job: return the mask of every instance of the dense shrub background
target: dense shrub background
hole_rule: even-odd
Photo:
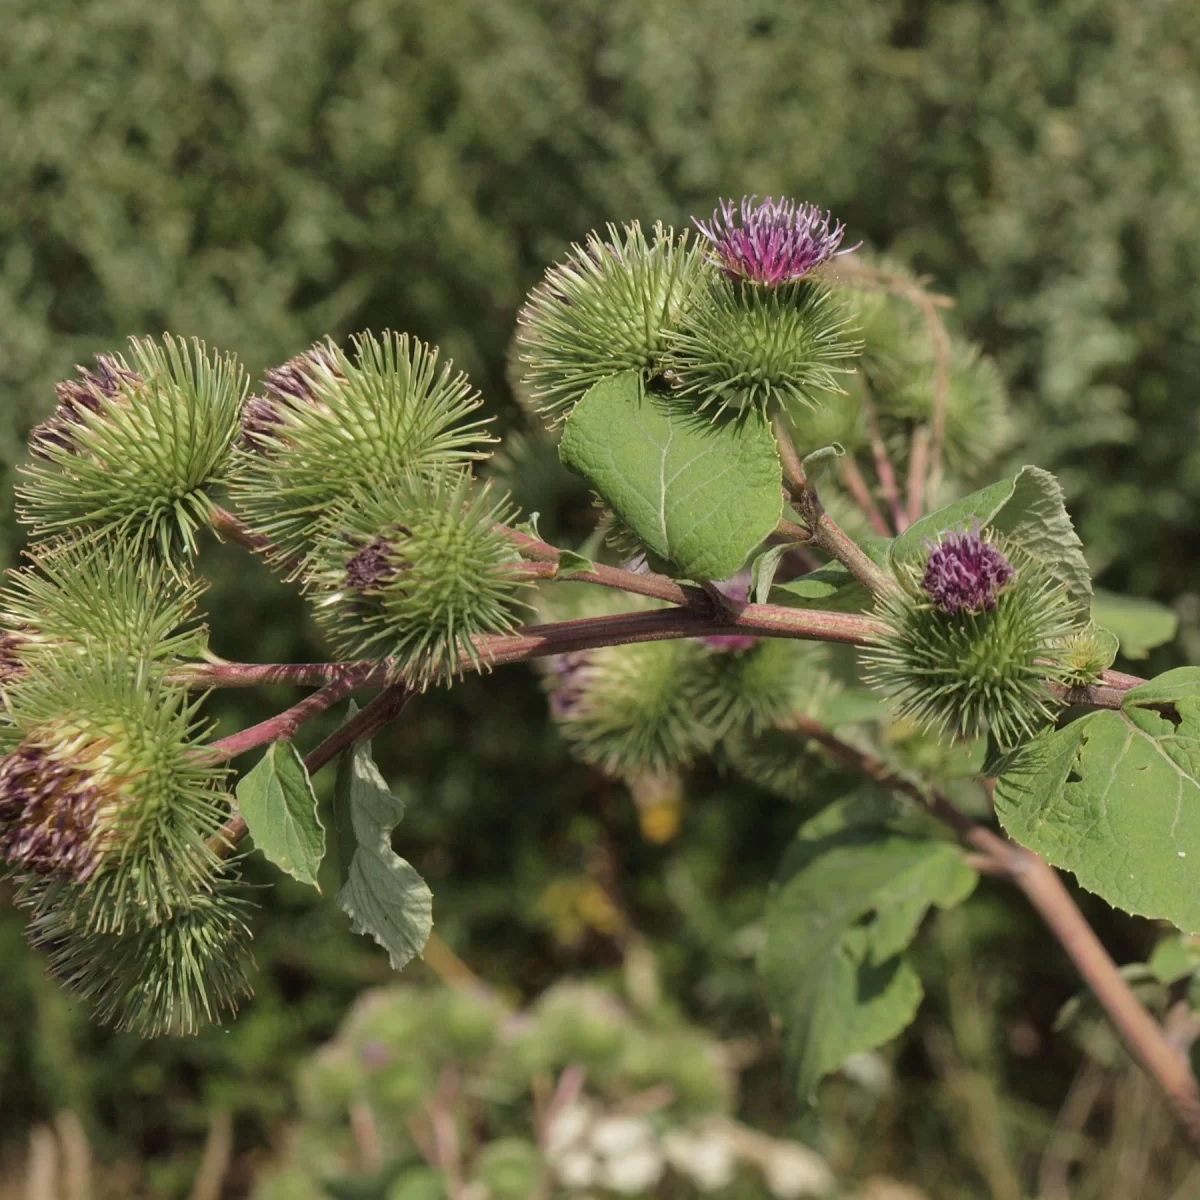
[[[1200,365],[1200,11],[1190,0],[688,0],[193,0],[6,0],[0,24],[0,482],[7,497],[28,426],[51,406],[53,381],[130,334],[173,330],[238,352],[256,372],[326,334],[396,327],[436,342],[473,374],[506,429],[519,421],[503,372],[517,304],[546,264],[597,223],[635,217],[680,223],[731,193],[792,194],[834,208],[857,237],[908,259],[959,302],[954,320],[999,359],[1024,426],[1020,458],[1059,471],[1101,583],[1178,603],[1186,622],[1174,655],[1199,654],[1197,387]],[[549,882],[595,874],[597,854],[616,862],[633,921],[663,952],[665,978],[680,1002],[724,1032],[766,1027],[750,964],[726,943],[755,914],[777,850],[797,820],[760,797],[730,796],[716,776],[694,779],[682,835],[664,848],[642,841],[628,796],[566,760],[529,674],[511,670],[416,705],[379,752],[386,769],[417,788],[407,835],[436,892],[442,933],[484,976],[527,993],[569,969],[612,967],[620,958],[611,938],[556,939],[544,899]],[[267,897],[259,946],[261,996],[233,1029],[183,1044],[145,1045],[90,1028],[41,978],[12,918],[0,928],[0,1132],[17,1140],[31,1121],[70,1103],[109,1159],[147,1160],[161,1194],[185,1193],[211,1102],[238,1109],[240,1150],[264,1146],[286,1109],[288,1064],[331,1027],[356,989],[386,973],[380,956],[344,933],[340,917],[284,885]],[[1036,1147],[1077,1062],[1072,1047],[1047,1040],[1050,1020],[1075,984],[1016,903],[989,891],[971,908],[982,1006],[1017,1015],[1043,1038],[1033,1073],[997,1032],[980,1065],[1020,1120],[1019,1146]],[[950,1101],[921,1109],[939,1087],[918,1027],[903,1052],[905,1089],[887,1116],[877,1166],[920,1173],[929,1155],[971,1196],[980,1172]],[[319,652],[298,604],[260,572],[217,551],[216,640],[230,657],[289,659]],[[1150,930],[1099,913],[1119,958],[1143,954]],[[249,721],[288,697],[222,698],[224,717]],[[950,1021],[937,944],[927,1022]],[[764,1067],[760,1119],[787,1120]],[[560,507],[586,519],[586,496],[563,494]],[[3,553],[12,560],[20,535],[6,516]],[[718,902],[685,915],[685,895]],[[961,1149],[931,1150],[945,1132]]]

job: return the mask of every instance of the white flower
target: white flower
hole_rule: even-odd
[[[864,1052],[853,1056],[842,1065],[841,1072],[846,1078],[874,1096],[882,1096],[890,1090],[892,1079],[892,1074],[889,1066],[884,1058],[876,1052]]]
[[[608,1117],[597,1122],[593,1128],[590,1140],[595,1152],[606,1157],[617,1157],[642,1150],[654,1144],[654,1132],[647,1122],[633,1118],[623,1117]]]
[[[667,1160],[674,1169],[692,1180],[701,1191],[715,1191],[727,1186],[733,1181],[735,1170],[735,1159],[732,1147],[726,1139],[716,1132],[705,1133],[674,1129],[663,1138],[663,1147]]]
[[[566,1106],[557,1113],[547,1126],[545,1138],[545,1152],[548,1158],[553,1159],[582,1141],[593,1118],[591,1107],[585,1102],[577,1101]]]
[[[643,1120],[625,1117],[610,1117],[598,1121],[592,1131],[590,1140],[593,1151],[598,1157],[600,1169],[599,1182],[609,1189],[625,1194],[641,1192],[657,1183],[666,1167],[652,1127]]]
[[[657,1146],[652,1145],[602,1161],[598,1181],[605,1187],[623,1194],[636,1194],[654,1186],[665,1172],[662,1155]]]
[[[599,1164],[595,1158],[585,1150],[572,1150],[560,1157],[554,1165],[557,1176],[562,1185],[569,1189],[590,1187],[598,1181]]]
[[[824,1194],[832,1190],[835,1182],[831,1171],[823,1159],[814,1152],[796,1143],[778,1142],[764,1158],[762,1164],[767,1187],[778,1200],[795,1200],[803,1196]]]

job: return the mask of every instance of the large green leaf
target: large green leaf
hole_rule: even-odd
[[[1009,537],[1033,557],[1046,565],[1066,586],[1078,610],[1085,616],[1090,609],[1092,595],[1091,580],[1080,542],[1065,508],[1062,490],[1054,476],[1040,468],[1025,466],[1015,475],[965,497],[917,521],[891,543],[890,558],[893,565],[923,563],[927,553],[926,542],[944,531],[977,523]]]
[[[236,793],[239,809],[257,848],[275,865],[301,882],[317,886],[317,873],[325,851],[325,834],[317,811],[317,800],[304,762],[290,741],[273,742],[260,761],[238,783]]]
[[[1173,610],[1149,600],[1123,596],[1097,588],[1093,597],[1092,616],[1095,623],[1115,634],[1119,641],[1121,652],[1127,658],[1138,659],[1147,657],[1150,650],[1173,639],[1177,631],[1178,617]]]
[[[712,419],[668,398],[646,392],[639,372],[625,372],[593,385],[567,419],[559,453],[565,463],[581,473],[651,552],[674,562],[685,575],[699,579],[724,579],[736,573],[777,524],[782,512],[781,469],[772,428],[753,413],[740,420]]]
[[[954,844],[892,829],[882,824],[892,802],[877,792],[865,791],[838,801],[802,827],[785,860],[767,910],[765,943],[760,964],[774,1009],[782,1021],[788,1066],[801,1099],[810,1100],[820,1079],[856,1054],[879,1045],[901,1032],[914,1016],[922,995],[922,984],[903,954],[929,906],[949,907],[962,901],[974,886],[975,876]]]
[[[1121,710],[1094,713],[1034,740],[1000,778],[995,794],[997,814],[1010,835],[1055,865],[1075,873],[1081,885],[1099,894],[1112,905],[1138,915],[1169,920],[1188,932],[1200,931],[1200,667],[1172,670],[1127,693]]]
[[[344,883],[337,897],[338,906],[349,915],[354,932],[368,934],[388,952],[392,968],[399,970],[424,950],[432,928],[432,894],[417,870],[391,849],[391,834],[403,817],[404,805],[388,788],[371,757],[369,743],[359,743],[346,750],[339,760],[334,802]],[[352,848],[348,854],[345,843],[352,839]]]

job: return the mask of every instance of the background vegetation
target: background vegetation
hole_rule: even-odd
[[[238,352],[254,371],[288,358],[322,334],[400,328],[441,345],[482,387],[503,430],[522,425],[504,371],[516,310],[527,289],[572,240],[608,220],[685,221],[727,195],[788,193],[832,208],[859,238],[913,264],[958,302],[952,321],[999,360],[1020,421],[1013,457],[1059,472],[1100,585],[1174,603],[1184,623],[1155,668],[1200,659],[1200,458],[1195,397],[1200,361],[1200,9],[1186,0],[752,0],[195,0],[4,0],[0,33],[0,486],[8,497],[28,427],[53,405],[53,381],[128,335],[169,330]],[[386,774],[412,788],[405,851],[435,889],[439,932],[474,971],[519,1000],[569,973],[615,974],[632,944],[650,946],[666,995],[718,1037],[753,1039],[763,1052],[744,1080],[742,1117],[777,1131],[797,1128],[774,1067],[770,1030],[747,948],[780,843],[799,823],[796,811],[708,772],[687,780],[680,827],[565,756],[532,673],[516,668],[420,701],[376,750]],[[919,1022],[891,1054],[896,1086],[869,1106],[837,1084],[804,1130],[848,1175],[910,1178],[936,1197],[1029,1196],[1070,1081],[1100,1072],[1083,1196],[1167,1195],[1179,1178],[1160,1153],[1157,1111],[1115,1058],[1050,1032],[1056,1011],[1076,988],[1069,968],[1018,900],[988,887],[922,943],[928,999]],[[187,1195],[213,1111],[235,1113],[235,1156],[226,1194],[243,1195],[290,1116],[294,1066],[334,1029],[355,994],[390,975],[382,954],[347,932],[341,915],[281,882],[258,923],[259,995],[234,1025],[186,1042],[144,1043],[96,1029],[44,979],[13,915],[0,920],[0,1133],[8,1159],[23,1153],[30,1127],[69,1107],[103,1161],[124,1172],[114,1194]],[[213,643],[231,658],[293,660],[322,654],[299,604],[276,584],[214,548]],[[548,531],[584,536],[593,518],[584,490],[533,456],[521,484]],[[1156,931],[1088,903],[1118,961],[1144,958]],[[231,727],[279,708],[284,692],[220,701]],[[14,562],[20,533],[6,515],[2,553]]]

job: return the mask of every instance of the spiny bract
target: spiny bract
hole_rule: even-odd
[[[990,541],[982,543],[1013,572],[1001,584],[998,577],[972,576],[974,606],[957,603],[963,597],[954,589],[952,611],[939,601],[941,577],[935,570],[933,594],[924,585],[931,561],[958,533],[947,533],[943,542],[932,547],[922,571],[901,571],[902,590],[882,597],[876,604],[881,631],[863,657],[867,680],[893,699],[897,713],[943,736],[976,736],[990,731],[1000,746],[1011,746],[1033,735],[1053,718],[1054,702],[1045,682],[1064,678],[1064,642],[1074,630],[1074,612],[1065,587],[1044,565],[1014,546]]]
[[[244,372],[232,357],[209,357],[201,341],[187,343],[165,335],[160,344],[150,339],[131,339],[131,363],[118,356],[101,356],[95,371],[80,370],[81,378],[59,386],[59,405],[55,415],[32,432],[35,461],[22,469],[27,481],[17,489],[21,517],[40,536],[81,529],[123,538],[137,551],[154,552],[173,565],[196,550],[197,531],[211,523],[215,506],[209,492],[225,481],[228,459],[246,386]]]
[[[331,513],[305,570],[307,586],[315,598],[317,619],[345,654],[387,660],[397,676],[420,688],[484,663],[474,638],[511,631],[522,585],[520,557],[512,540],[496,527],[512,521],[512,506],[486,486],[478,486],[467,471],[449,471],[432,478],[413,475],[386,489],[356,490]]]
[[[330,343],[323,343],[267,375],[265,394],[248,400],[243,416],[243,445],[237,449],[231,491],[240,515],[273,545],[274,560],[295,567],[310,549],[330,510],[357,488],[388,489],[417,472],[438,472],[485,456],[484,420],[468,419],[483,402],[464,374],[439,361],[438,352],[405,334],[386,334],[380,339],[366,332],[354,338],[354,359]]]

